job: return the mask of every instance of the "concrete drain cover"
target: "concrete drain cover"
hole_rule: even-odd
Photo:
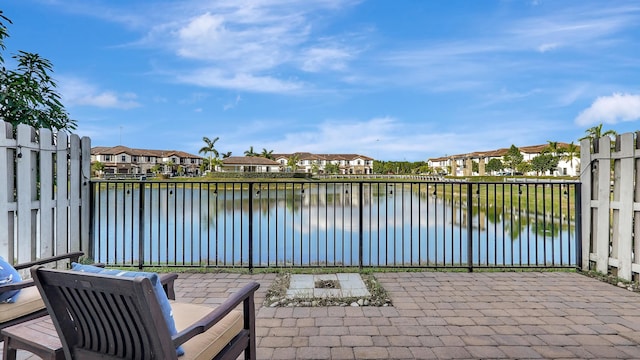
[[[324,298],[367,297],[371,295],[361,277],[359,273],[340,273],[336,274],[306,275],[297,274],[291,275],[289,287],[286,294],[286,298]],[[326,284],[333,284],[332,286],[324,285]]]

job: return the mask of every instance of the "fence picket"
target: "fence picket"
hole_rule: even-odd
[[[640,272],[640,245],[637,240],[634,245],[632,239],[640,234],[640,183],[640,152],[636,151],[639,142],[638,134],[628,133],[617,136],[616,151],[611,152],[611,140],[607,135],[597,140],[598,152],[592,151],[590,140],[581,141],[581,163],[583,167],[581,178],[583,189],[583,232],[582,244],[583,252],[583,270],[594,270],[606,274],[611,273],[624,280],[633,280]]]
[[[53,154],[55,147],[53,140],[52,132],[47,129],[41,129],[39,133],[40,151],[40,179],[41,183],[40,190],[40,245],[38,253],[42,257],[53,256],[54,252],[54,210],[56,205],[53,196],[53,181],[54,177],[53,170]]]
[[[14,199],[14,176],[15,172],[14,165],[14,158],[17,141],[13,138],[13,128],[10,123],[6,123],[0,120],[0,167],[5,169],[0,175],[0,229],[5,229],[6,236],[0,237],[0,256],[6,259],[10,262],[14,260],[15,229],[14,224],[16,207],[16,203]]]
[[[90,139],[59,132],[54,135],[50,130],[44,129],[37,130],[25,125],[19,124],[15,132],[11,124],[0,120],[0,202],[0,255],[12,262],[26,262],[71,251],[80,250],[88,251],[89,245],[89,205],[88,176],[90,169]]]

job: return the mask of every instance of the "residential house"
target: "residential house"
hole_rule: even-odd
[[[509,148],[502,148],[497,150],[481,151],[464,154],[451,155],[435,158],[428,159],[428,165],[439,172],[447,174],[454,174],[457,176],[486,175],[485,167],[491,159],[497,159],[502,160],[504,155],[508,152]],[[561,158],[556,169],[552,172],[549,172],[544,175],[557,176],[578,176],[580,164],[579,154],[576,158],[571,160]],[[519,147],[520,152],[523,156],[523,161],[530,161],[548,149],[548,144]],[[472,172],[472,162],[478,162],[478,172]],[[567,148],[570,144],[558,142],[558,148]],[[536,175],[533,172],[526,175]],[[491,175],[498,175],[496,173]]]
[[[246,156],[242,157],[236,156],[231,156],[226,158],[222,159],[222,164],[219,168],[220,171],[225,172],[256,172],[260,173],[275,172],[280,172],[280,163],[273,160],[262,157],[254,156]]]
[[[200,175],[200,167],[203,162],[203,158],[199,156],[176,150],[160,150],[138,149],[131,148],[120,145],[112,147],[93,147],[91,150],[91,163],[98,162],[104,164],[104,168],[103,172],[106,174],[150,174],[160,165],[160,172],[167,174],[175,174],[196,175]]]
[[[373,174],[373,163],[374,159],[366,156],[355,154],[314,154],[306,152],[297,152],[290,154],[274,154],[273,157],[279,163],[283,169],[288,169],[288,162],[290,158],[295,156],[298,158],[296,171],[307,173],[324,173],[326,165],[331,164],[337,165],[340,174]]]

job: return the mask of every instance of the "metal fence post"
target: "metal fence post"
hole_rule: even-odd
[[[577,182],[574,187],[575,195],[575,211],[574,215],[576,220],[575,224],[576,258],[576,268],[579,269],[582,267],[582,255],[583,257],[582,248],[582,197],[582,182]]]
[[[472,183],[467,183],[467,230],[467,258],[468,272],[473,272],[473,228],[472,224],[473,220],[472,218],[473,214],[472,207],[473,209],[473,198]]]
[[[252,273],[253,271],[253,197],[254,199],[253,190],[253,182],[248,183],[249,188],[248,205],[248,240],[249,272]]]
[[[139,194],[138,225],[138,237],[139,253],[138,266],[141,270],[144,266],[144,259],[145,251],[144,253],[145,236],[144,238],[145,230],[145,185],[143,181],[138,184],[139,188]]]
[[[363,267],[363,250],[364,238],[363,229],[364,225],[363,214],[364,210],[363,206],[364,202],[363,187],[364,189],[363,182],[359,182],[359,193],[358,197],[359,201],[359,207],[358,205],[359,211],[359,268],[362,269]]]

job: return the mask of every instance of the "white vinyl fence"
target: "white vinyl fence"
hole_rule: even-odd
[[[37,129],[24,125],[19,125],[15,131],[11,124],[0,120],[0,255],[10,262],[21,263],[73,251],[85,251],[89,250],[90,180],[90,139],[86,137],[81,138],[61,132],[54,134],[48,129]]]
[[[582,184],[582,270],[594,270],[606,274],[610,273],[626,280],[636,279],[640,273],[640,259],[636,255],[640,255],[640,241],[634,241],[634,236],[640,236],[640,152],[639,133],[626,133],[617,137],[615,149],[611,149],[611,138],[601,137],[593,147],[589,140],[581,140],[581,173],[580,180]]]

